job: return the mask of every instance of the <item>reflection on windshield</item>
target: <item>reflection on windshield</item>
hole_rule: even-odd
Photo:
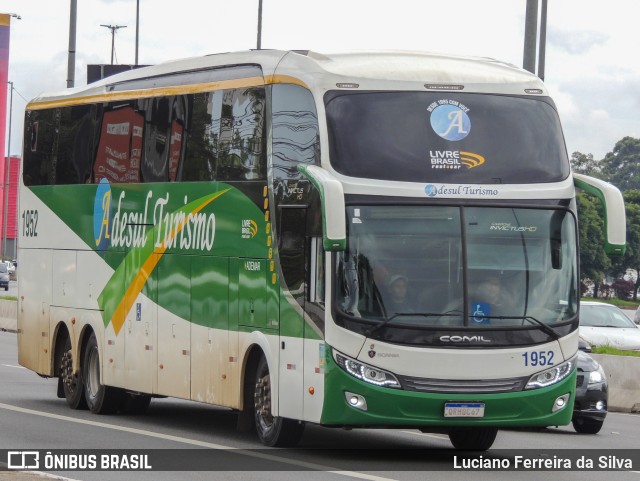
[[[597,306],[585,304],[582,304],[580,314],[580,326],[595,327],[631,328],[638,328],[622,311],[615,307],[603,305],[604,306]]]
[[[531,326],[561,322],[574,316],[576,311],[577,279],[574,219],[568,212],[549,210],[469,207],[385,206],[364,206],[348,208],[349,237],[347,250],[337,256],[338,287],[337,291],[337,307],[351,318],[372,322],[376,330],[389,326],[428,327],[456,326],[463,327]]]

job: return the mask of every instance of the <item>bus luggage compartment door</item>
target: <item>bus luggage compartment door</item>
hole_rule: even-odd
[[[238,288],[239,324],[245,326],[260,328],[272,327],[267,325],[267,311],[266,307],[267,295],[267,275],[268,277],[267,261],[263,259],[240,259]]]

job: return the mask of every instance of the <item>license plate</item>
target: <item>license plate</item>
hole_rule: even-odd
[[[456,417],[477,418],[484,417],[484,411],[485,407],[484,403],[445,403],[444,412],[444,417]]]

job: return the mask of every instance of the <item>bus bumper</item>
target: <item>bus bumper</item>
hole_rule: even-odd
[[[516,392],[495,394],[455,394],[418,392],[376,386],[353,377],[336,365],[331,356],[327,356],[325,368],[325,400],[320,423],[327,426],[362,427],[411,427],[416,428],[435,426],[539,427],[567,425],[571,422],[575,394],[576,378],[576,370],[565,379],[549,387]],[[453,418],[444,416],[446,402],[471,402],[484,404],[484,417]],[[563,408],[553,410],[557,398],[569,393],[569,397]],[[353,406],[348,401],[354,394],[361,397],[366,405]]]

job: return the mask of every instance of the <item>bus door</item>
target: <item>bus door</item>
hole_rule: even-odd
[[[158,353],[156,344],[157,294],[157,271],[145,272],[145,266],[151,264],[150,262],[143,263],[139,256],[141,250],[137,249],[125,256],[126,280],[128,286],[135,285],[136,281],[141,282],[146,276],[146,280],[141,291],[130,288],[126,290],[125,306],[131,306],[126,314],[124,326],[125,336],[125,364],[127,372],[125,387],[140,392],[155,393],[156,379],[155,373]],[[152,252],[151,256],[158,256]]]

